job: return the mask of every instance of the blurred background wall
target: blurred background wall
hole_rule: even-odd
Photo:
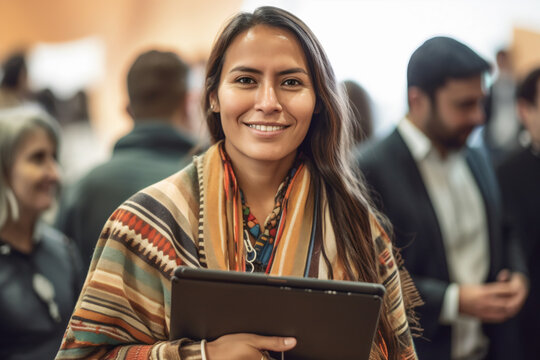
[[[200,89],[205,60],[215,36],[226,19],[239,10],[251,10],[264,4],[280,6],[293,12],[305,21],[321,40],[332,62],[339,80],[350,79],[358,81],[369,92],[375,107],[375,132],[380,135],[389,130],[405,112],[406,66],[411,53],[426,39],[435,35],[450,35],[466,43],[493,63],[497,49],[508,48],[514,52],[516,70],[521,74],[540,63],[540,1],[534,0],[281,0],[270,1],[250,0],[113,0],[46,0],[0,0],[0,60],[18,48],[26,51],[29,65],[30,85],[35,92],[47,88],[59,98],[68,99],[83,90],[88,97],[89,119],[95,137],[87,141],[88,151],[93,151],[96,159],[86,161],[87,165],[101,157],[106,157],[114,141],[129,130],[131,123],[124,109],[126,105],[125,76],[130,63],[138,53],[151,47],[175,50],[196,68],[192,80],[193,94],[192,113],[196,115],[198,104],[196,94]]]
[[[0,0],[0,59],[14,49],[27,49],[30,72],[30,85],[35,88],[47,86],[53,89],[58,96],[69,97],[81,88],[86,87],[89,93],[91,120],[101,140],[110,144],[130,127],[129,120],[124,111],[126,102],[125,77],[128,67],[138,53],[150,47],[155,47],[176,50],[188,61],[195,64],[206,58],[215,35],[225,19],[239,10],[242,0],[213,1],[209,0],[161,0],[157,1],[137,0],[95,0],[91,1],[77,0],[20,0],[16,1]]]

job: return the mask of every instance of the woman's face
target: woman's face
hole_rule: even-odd
[[[46,131],[41,128],[37,128],[25,136],[15,153],[14,161],[10,176],[10,184],[19,205],[21,213],[27,213],[33,215],[37,215],[51,206],[54,200],[59,180],[59,173],[58,164],[56,158],[56,148],[54,143]]]
[[[233,161],[293,162],[298,148],[308,131],[315,107],[316,97],[303,50],[293,34],[283,29],[261,25],[257,25],[237,36],[226,52],[217,94],[212,94],[211,101],[214,112],[219,112],[225,137],[225,148]]]

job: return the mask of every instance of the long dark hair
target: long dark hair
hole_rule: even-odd
[[[257,25],[264,25],[284,29],[295,35],[305,54],[316,97],[316,112],[313,116],[309,130],[299,149],[310,159],[307,163],[312,173],[315,188],[320,193],[325,192],[327,201],[331,206],[330,216],[333,228],[340,230],[335,232],[338,261],[342,264],[349,279],[370,282],[378,282],[374,247],[370,222],[372,212],[369,200],[360,175],[356,174],[349,158],[351,119],[350,113],[342,97],[332,68],[325,52],[313,33],[300,19],[288,12],[274,7],[260,7],[252,13],[241,13],[233,17],[225,26],[214,44],[207,66],[205,89],[203,106],[210,134],[214,142],[225,138],[219,115],[210,109],[210,96],[218,90],[224,59],[228,48],[236,36]],[[397,359],[398,340],[391,328],[387,312],[383,311],[380,323],[380,331],[377,337],[383,336],[391,358]],[[324,256],[329,272],[329,277],[333,278],[332,266],[325,254]],[[321,224],[324,209],[319,207],[317,224]],[[315,233],[321,241],[322,228],[320,225]]]

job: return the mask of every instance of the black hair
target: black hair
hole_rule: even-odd
[[[23,53],[15,53],[8,58],[2,65],[3,71],[3,77],[1,83],[1,87],[13,89],[17,88],[19,85],[21,73],[26,72],[26,64],[25,57]]]
[[[349,105],[354,117],[353,128],[353,144],[356,145],[371,138],[373,134],[373,115],[371,103],[369,95],[365,89],[358,83],[352,80],[346,80],[341,83],[344,88]]]
[[[534,105],[536,104],[538,88],[538,81],[540,78],[540,68],[536,68],[535,70],[531,71],[519,85],[518,85],[516,93],[516,98],[519,100],[524,100],[530,104]]]
[[[432,99],[434,99],[436,90],[445,85],[447,79],[465,79],[491,71],[491,65],[470,48],[464,44],[452,38],[439,36],[440,37],[434,37],[424,42],[420,47],[415,50],[410,59],[408,64],[407,75],[408,88],[413,87],[418,87]]]

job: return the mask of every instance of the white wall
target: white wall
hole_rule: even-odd
[[[261,5],[272,5],[281,7],[292,12],[308,24],[321,41],[331,60],[338,79],[352,78],[364,86],[375,102],[378,125],[376,130],[379,135],[389,130],[406,112],[406,68],[410,55],[425,40],[436,35],[445,35],[454,37],[470,46],[489,61],[494,62],[494,55],[497,50],[511,42],[513,26],[526,27],[540,32],[540,1],[536,0],[335,0],[304,0],[272,1],[246,0],[243,9],[250,11]]]

